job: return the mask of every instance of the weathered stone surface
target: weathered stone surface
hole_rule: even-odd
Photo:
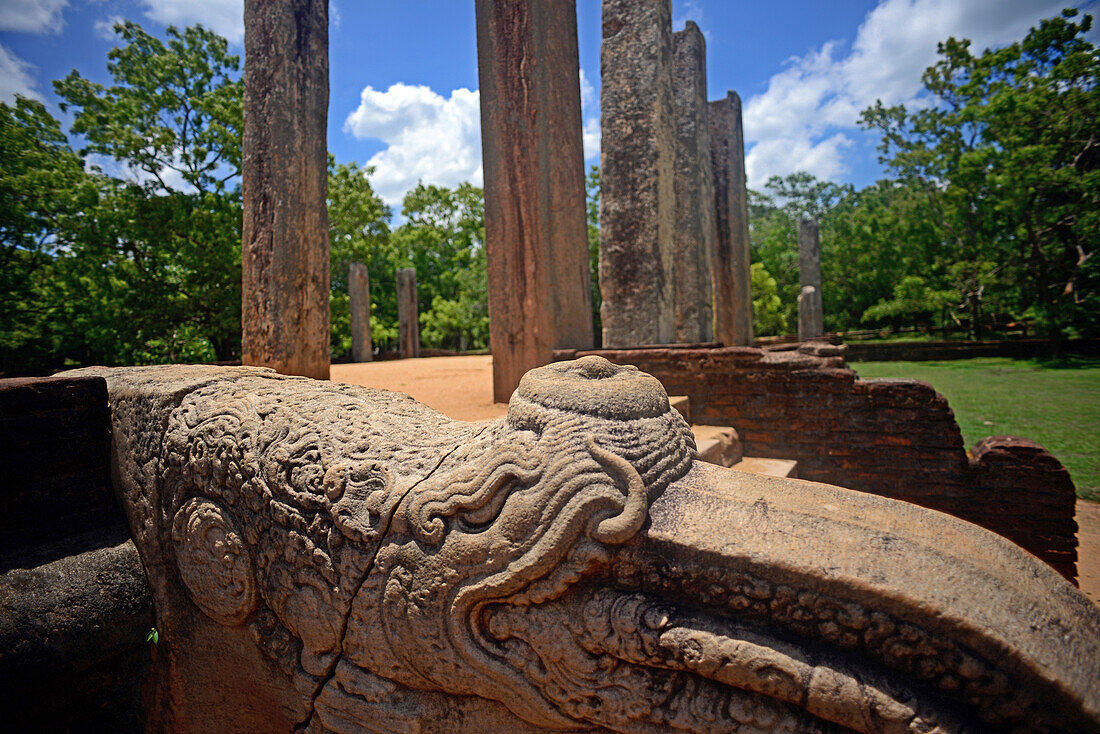
[[[600,285],[602,298],[601,313],[604,347],[624,347],[675,341],[675,129],[672,98],[671,10],[669,0],[602,0],[601,96]]]
[[[821,262],[818,223],[816,219],[804,215],[799,221],[798,239],[799,251],[799,269],[801,290],[799,298],[799,337],[802,341],[824,335],[821,271]],[[813,291],[806,291],[807,287],[812,287]]]
[[[370,320],[370,286],[367,266],[361,263],[351,263],[349,267],[348,283],[350,314],[350,324],[352,339],[352,357],[355,362],[371,362],[373,350]]]
[[[419,357],[420,351],[416,273],[414,268],[397,269],[396,278],[399,331],[398,342],[399,352],[402,358],[410,358]]]
[[[109,485],[107,467],[109,418],[106,383],[100,378],[49,377],[0,379],[0,463],[4,468],[6,481],[0,492],[0,573],[19,565],[37,565],[89,547],[124,521]]]
[[[797,299],[798,315],[798,334],[800,341],[805,341],[823,336],[822,321],[822,315],[819,309],[821,299],[816,287],[811,285],[803,285]]]
[[[837,487],[741,474],[695,461],[691,432],[654,378],[596,357],[542,367],[524,377],[503,420],[479,424],[454,422],[404,396],[241,368],[163,367],[102,370],[111,392],[115,476],[150,575],[163,643],[153,730],[449,731],[599,729],[634,731],[1095,731],[1100,724],[1100,611],[1049,568],[1004,539],[946,515]]]
[[[740,97],[730,90],[726,98],[709,102],[708,109],[717,237],[713,269],[715,340],[727,346],[750,346],[753,342],[751,281],[747,194],[742,118]]]
[[[592,348],[593,336],[586,216],[576,12],[574,0],[533,0],[521,4],[510,0],[480,0],[476,2],[483,166],[485,177],[485,230],[489,287],[490,342],[493,355],[494,401],[506,403],[526,371],[550,363],[553,348]]]
[[[141,731],[143,718],[139,691],[148,673],[149,657],[145,635],[153,623],[152,598],[139,557],[132,541],[79,553],[34,568],[14,569],[0,575],[0,703],[4,708],[5,728],[10,731]]]
[[[246,364],[272,367],[279,372],[328,379],[330,358],[329,309],[330,270],[327,208],[328,0],[291,0],[287,2],[246,1],[244,7],[245,45],[242,187],[244,213],[242,239],[243,296],[242,313],[242,362]]]
[[[676,138],[675,175],[675,300],[676,320],[675,341],[682,343],[710,342],[713,338],[713,277],[717,232],[715,220],[715,204],[707,101],[705,39],[695,22],[688,21],[683,30],[673,34],[673,94]]]

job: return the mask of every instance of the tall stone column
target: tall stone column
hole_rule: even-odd
[[[708,112],[714,187],[715,215],[717,235],[713,274],[715,321],[715,339],[727,346],[743,346],[753,344],[751,281],[747,194],[741,103],[739,96],[730,90],[726,98],[709,102]]]
[[[361,263],[354,262],[349,265],[348,283],[350,316],[350,325],[352,340],[352,355],[355,362],[372,362],[372,338],[370,320],[370,295],[369,276],[367,266]]]
[[[801,292],[799,299],[799,339],[804,340],[822,336],[824,332],[823,325],[823,313],[819,232],[817,219],[804,215],[800,218],[798,235],[799,255],[799,268]],[[812,293],[806,288],[813,288]]]
[[[416,273],[415,268],[400,268],[396,273],[398,317],[398,340],[399,352],[402,358],[410,358],[419,357],[420,351]]]
[[[684,29],[673,34],[673,94],[676,138],[675,149],[675,282],[676,342],[709,342],[713,337],[712,275],[716,236],[713,178],[708,121],[705,42],[703,35],[695,23],[688,20]]]
[[[476,0],[483,164],[485,187],[485,221],[489,294],[490,336],[493,359],[494,401],[507,402],[524,372],[552,361],[553,348],[592,348],[593,338],[585,198],[576,14],[574,0]]]
[[[672,342],[675,338],[675,192],[674,188],[675,140],[672,95],[671,10],[669,0],[602,0],[601,99],[600,283],[602,299],[603,346],[613,348]]]
[[[327,207],[328,0],[244,0],[245,50],[242,183],[243,201],[242,263],[243,277],[242,322],[242,363],[271,367],[280,372],[325,379],[329,377],[329,249]]]

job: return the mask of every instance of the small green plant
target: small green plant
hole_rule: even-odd
[[[151,627],[147,633],[145,637],[145,642],[150,642],[154,644],[158,644],[159,640],[159,633],[156,627]]]

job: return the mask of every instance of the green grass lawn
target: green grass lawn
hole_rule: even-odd
[[[859,362],[849,365],[865,378],[908,378],[926,381],[947,398],[959,423],[967,449],[983,438],[992,435],[1015,435],[1037,441],[1050,451],[1069,469],[1080,497],[1100,501],[1100,359],[1075,358],[1057,362],[990,358],[950,361],[909,362]]]

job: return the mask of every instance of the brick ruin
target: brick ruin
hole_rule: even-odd
[[[559,360],[597,353],[613,362],[634,365],[658,378],[670,395],[688,395],[694,423],[727,426],[737,430],[745,455],[798,460],[798,477],[915,503],[954,515],[1001,534],[1048,562],[1069,580],[1076,578],[1077,549],[1074,486],[1066,469],[1039,443],[1009,436],[984,439],[967,454],[957,422],[945,398],[926,383],[913,380],[863,380],[844,362],[843,347],[811,342],[787,351],[770,351],[752,347],[678,346],[590,351],[562,350],[554,353]]]

